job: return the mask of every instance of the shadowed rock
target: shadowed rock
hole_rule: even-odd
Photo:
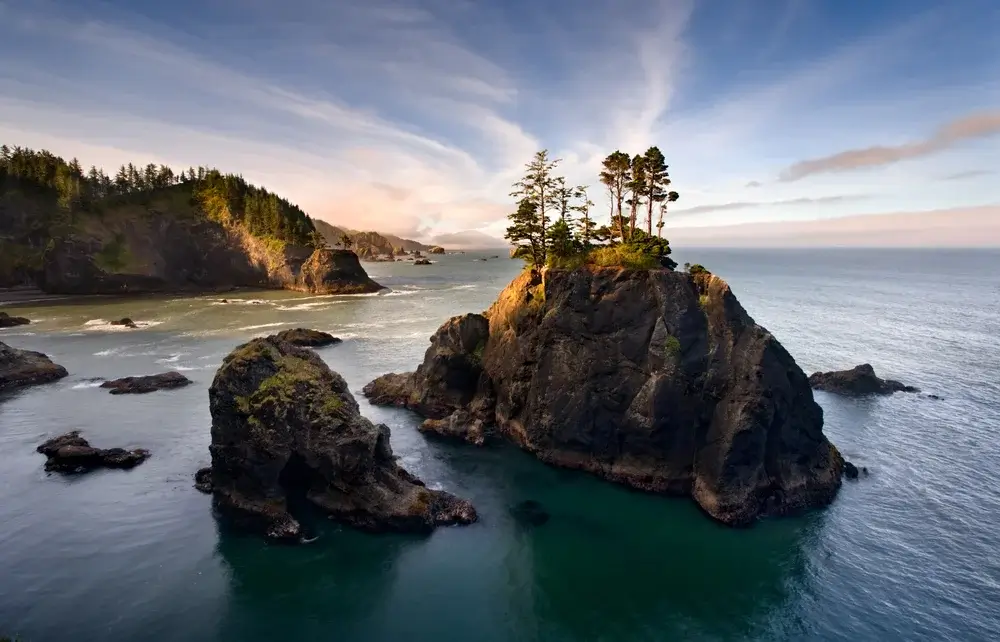
[[[429,259],[420,258],[415,260],[413,264],[416,265],[431,265],[432,263]]]
[[[849,396],[878,395],[887,395],[896,392],[919,392],[918,388],[912,387],[895,380],[884,380],[877,377],[872,366],[868,364],[863,364],[849,370],[813,373],[809,378],[810,385],[815,389]]]
[[[444,248],[439,246],[436,246],[429,250],[429,254],[445,254],[445,250]]]
[[[438,525],[471,523],[477,515],[469,502],[442,491],[431,490],[397,464],[391,450],[389,428],[364,419],[342,376],[330,370],[315,352],[269,337],[242,344],[226,357],[209,390],[212,425],[210,474],[200,470],[197,481],[200,488],[211,488],[219,508],[242,525],[275,540],[299,541],[303,534],[301,524],[289,507],[300,497],[342,522],[364,530],[428,532]]]
[[[328,333],[311,329],[299,328],[295,328],[282,331],[273,336],[279,340],[288,342],[298,346],[307,347],[321,347],[341,343],[340,339]]]
[[[129,377],[107,381],[101,384],[101,388],[109,389],[110,394],[116,395],[125,394],[141,394],[153,392],[159,390],[179,388],[191,384],[191,380],[175,370],[161,374]]]
[[[372,403],[405,406],[433,420],[421,428],[479,443],[475,433],[492,430],[549,464],[583,470],[644,491],[693,497],[706,513],[725,524],[745,525],[762,516],[790,514],[831,502],[840,486],[844,460],[823,434],[823,411],[815,402],[806,376],[779,342],[747,314],[724,281],[710,274],[693,275],[665,270],[627,270],[591,267],[573,270],[526,271],[512,282],[484,315],[467,315],[447,321],[432,338],[422,364],[412,373],[385,375],[363,389]]]
[[[47,456],[45,470],[50,472],[79,473],[85,472],[98,468],[107,468],[130,469],[145,461],[150,455],[150,451],[143,449],[127,450],[119,448],[101,449],[92,447],[86,439],[80,437],[79,431],[74,431],[49,440],[37,447],[36,451]]]
[[[39,384],[56,380],[67,376],[67,370],[63,367],[54,363],[44,354],[39,352],[17,349],[0,342],[0,390]]]
[[[5,312],[0,312],[0,328],[6,328],[30,324],[30,320],[24,317],[11,316]]]
[[[115,326],[121,326],[129,328],[134,329],[138,327],[134,321],[130,318],[126,317],[118,320],[114,320],[110,322],[110,325]]]

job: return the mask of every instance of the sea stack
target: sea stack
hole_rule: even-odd
[[[439,525],[472,523],[477,514],[469,502],[442,491],[431,490],[397,464],[391,449],[389,428],[364,419],[343,378],[328,367],[313,350],[296,346],[272,336],[253,340],[236,348],[224,361],[209,390],[211,417],[211,470],[198,472],[197,487],[212,492],[219,508],[245,526],[275,540],[295,542],[303,538],[302,525],[291,511],[289,499],[303,498],[336,519],[363,530],[426,532]]]
[[[423,362],[414,373],[384,375],[364,388],[372,402],[410,407],[430,419],[422,428],[480,443],[479,432],[493,432],[554,465],[584,470],[643,491],[691,496],[708,515],[728,525],[747,525],[760,517],[790,514],[831,502],[840,486],[844,460],[822,432],[823,416],[804,373],[777,340],[748,315],[724,281],[712,274],[690,274],[663,269],[637,270],[589,267],[572,270],[524,271],[500,295],[488,312],[449,319],[434,336]]]

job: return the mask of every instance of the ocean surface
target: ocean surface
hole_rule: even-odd
[[[359,389],[376,375],[417,366],[433,332],[449,315],[484,310],[520,267],[506,258],[481,262],[474,253],[443,256],[433,265],[365,264],[371,275],[392,291],[372,296],[321,297],[271,291],[194,297],[104,298],[5,305],[1,309],[33,318],[32,325],[0,331],[0,342],[47,353],[72,373],[60,382],[6,394],[0,400],[0,635],[20,635],[25,642],[161,642],[315,640],[335,642],[733,640],[1000,640],[1000,251],[770,251],[688,250],[675,258],[701,263],[728,280],[749,314],[775,334],[807,373],[871,362],[879,374],[921,387],[941,400],[915,394],[857,400],[816,393],[826,415],[826,432],[848,459],[871,470],[870,478],[846,483],[833,505],[801,517],[765,521],[746,531],[717,526],[688,501],[635,493],[580,473],[553,469],[510,447],[480,449],[424,437],[409,411],[369,407]],[[405,466],[430,484],[473,500],[482,521],[467,528],[441,528],[430,536],[368,535],[327,522],[317,542],[293,549],[232,532],[213,517],[210,498],[192,488],[192,473],[209,462],[208,386],[224,355],[246,339],[297,325],[330,331],[345,341],[318,352],[352,387],[366,416],[391,426],[393,447]],[[35,447],[45,439],[77,428],[97,446],[145,447],[153,457],[132,471],[101,471],[73,478],[46,474]],[[196,383],[182,390],[111,397],[93,379],[182,370]],[[511,517],[510,507],[529,498],[542,503],[552,518],[542,526],[526,526]],[[115,329],[106,321],[127,315],[140,323],[138,330]]]

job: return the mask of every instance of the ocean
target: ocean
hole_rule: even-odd
[[[780,340],[807,373],[871,363],[880,376],[902,380],[942,399],[913,394],[857,400],[816,392],[825,414],[825,432],[849,460],[872,471],[868,478],[846,482],[834,504],[800,517],[762,521],[751,529],[732,530],[709,521],[687,500],[636,493],[577,472],[549,468],[512,447],[475,448],[420,435],[416,415],[401,409],[369,407],[359,391],[380,373],[410,370],[419,363],[433,331],[450,315],[484,310],[521,267],[518,262],[472,253],[441,256],[434,265],[365,264],[370,275],[393,290],[370,296],[316,297],[281,291],[187,297],[95,298],[4,305],[0,309],[32,318],[32,325],[0,331],[0,342],[47,353],[71,373],[59,382],[2,395],[0,404],[0,635],[19,635],[26,642],[157,642],[327,640],[332,642],[786,640],[999,640],[1000,629],[1000,250],[678,250],[675,259],[703,264],[727,280],[747,311]],[[315,543],[299,547],[274,546],[227,528],[213,516],[210,498],[193,489],[193,472],[209,463],[208,387],[221,360],[236,344],[296,325],[329,331],[345,340],[318,353],[349,382],[366,416],[391,427],[393,448],[404,466],[428,483],[473,500],[482,519],[470,527],[440,528],[429,536],[369,535],[328,522]],[[100,471],[73,478],[46,474],[35,447],[46,438],[77,429],[96,446],[148,447],[154,456],[132,471]],[[113,397],[97,387],[99,379],[173,370],[180,370],[196,382],[184,389]],[[527,526],[510,515],[511,506],[528,499],[539,501],[552,516],[543,526]],[[107,321],[127,315],[141,324],[138,330],[115,329]]]

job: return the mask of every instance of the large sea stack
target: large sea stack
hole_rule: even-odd
[[[209,390],[212,423],[210,448],[212,463],[210,471],[198,473],[199,488],[213,491],[219,508],[250,528],[276,540],[296,541],[303,537],[302,526],[289,506],[301,497],[341,521],[367,531],[430,531],[437,525],[470,523],[477,518],[473,505],[446,492],[431,490],[397,464],[391,450],[389,428],[364,419],[342,376],[330,370],[314,351],[270,337],[255,339],[236,348],[224,361]]]
[[[831,502],[840,486],[844,459],[823,434],[823,410],[815,403],[807,377],[777,340],[748,315],[724,281],[710,274],[589,267],[573,270],[526,271],[514,280],[484,315],[472,314],[448,320],[436,333],[422,363],[414,373],[384,375],[364,388],[373,403],[407,406],[429,418],[422,428],[480,443],[482,433],[494,431],[548,463],[583,470],[645,491],[690,496],[712,517],[729,525],[746,525],[763,516],[790,514]]]

